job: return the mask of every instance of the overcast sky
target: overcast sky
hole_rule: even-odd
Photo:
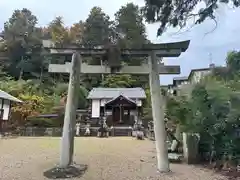
[[[153,42],[170,42],[184,40],[191,40],[189,49],[178,58],[165,59],[167,64],[181,65],[181,76],[188,76],[191,69],[208,67],[211,58],[216,65],[224,65],[227,52],[240,49],[240,25],[239,21],[240,13],[240,9],[235,9],[228,7],[221,7],[216,13],[218,22],[217,29],[209,34],[208,34],[215,26],[213,21],[207,21],[200,25],[194,27],[188,30],[184,30],[179,34],[177,29],[171,29],[161,37],[157,38],[156,33],[158,26],[157,24],[151,25],[146,24],[148,38]],[[57,16],[63,16],[66,25],[70,25],[81,20],[86,20],[90,10],[93,6],[98,6],[102,8],[104,12],[114,19],[114,13],[123,5],[129,2],[133,2],[141,6],[144,2],[141,0],[84,0],[70,0],[66,1],[52,0],[0,0],[0,31],[2,28],[3,24],[12,14],[13,10],[17,9],[28,8],[36,15],[39,21],[39,25],[46,25]],[[161,76],[161,84],[167,84],[172,83],[172,78],[177,75],[168,75],[166,76]]]

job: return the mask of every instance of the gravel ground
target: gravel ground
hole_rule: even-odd
[[[148,140],[140,141],[130,138],[111,138],[101,139],[92,137],[86,138],[81,137],[75,139],[75,155],[74,159],[76,163],[86,164],[88,165],[88,169],[82,177],[75,179],[88,180],[218,180],[227,179],[208,170],[192,166],[177,164],[171,164],[171,168],[172,172],[167,174],[160,174],[156,172],[156,161],[153,142]],[[14,139],[0,139],[0,180],[44,180],[43,172],[55,166],[59,160],[59,138],[50,138],[46,137],[42,138],[26,138],[21,137]]]

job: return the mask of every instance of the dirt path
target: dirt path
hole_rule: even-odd
[[[76,163],[87,164],[88,168],[87,172],[80,178],[75,179],[88,180],[221,180],[225,178],[210,171],[192,166],[176,164],[171,164],[172,173],[166,174],[160,174],[156,173],[156,161],[153,142],[147,140],[143,141],[138,141],[131,138],[110,138],[106,139],[92,138],[76,138],[75,149],[75,159]],[[0,139],[0,180],[44,180],[43,173],[46,170],[51,168],[58,163],[60,138],[28,138],[6,139]]]

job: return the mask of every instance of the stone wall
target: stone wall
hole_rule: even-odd
[[[46,136],[57,137],[61,137],[62,133],[62,128],[45,128],[31,127],[28,127],[24,128],[17,128],[19,129],[11,133],[13,134],[21,136],[30,136],[35,137]],[[114,127],[116,128],[111,129],[109,133],[110,136],[131,136],[132,134],[132,129],[128,128],[118,127]],[[91,136],[97,136],[98,128],[100,127],[92,127],[90,128]],[[85,128],[80,128],[79,136],[84,136],[85,130]]]
[[[45,136],[60,137],[62,134],[62,128],[45,128],[31,127],[28,127],[24,128],[20,128],[13,133],[20,136],[35,136],[33,137],[41,136]]]

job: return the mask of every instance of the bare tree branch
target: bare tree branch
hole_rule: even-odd
[[[212,33],[217,29],[218,25],[218,23],[215,18],[211,19],[213,20],[215,25],[213,29],[206,33],[204,35],[203,39],[208,35]]]

